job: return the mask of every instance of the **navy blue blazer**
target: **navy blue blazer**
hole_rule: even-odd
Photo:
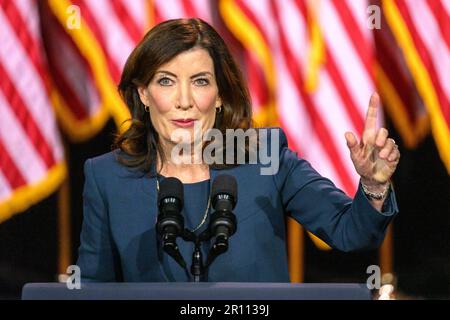
[[[394,191],[390,192],[381,213],[374,209],[359,187],[353,200],[340,190],[328,179],[317,173],[306,160],[299,158],[296,153],[289,149],[285,135],[280,128],[280,160],[278,173],[271,175],[260,175],[261,164],[247,164],[223,170],[210,169],[210,177],[212,182],[218,174],[226,173],[234,176],[238,184],[238,202],[234,212],[237,218],[237,231],[230,239],[229,250],[214,261],[208,272],[208,281],[227,282],[289,282],[286,246],[285,216],[290,216],[332,247],[345,252],[377,248],[382,242],[388,225],[398,211]],[[110,281],[143,282],[188,281],[181,268],[159,248],[155,228],[157,213],[156,177],[153,172],[145,173],[121,165],[116,159],[118,150],[85,161],[85,183],[83,195],[84,214],[77,265],[81,268],[81,280],[101,282]],[[196,202],[195,196],[190,199],[185,197],[185,203]],[[184,240],[178,239],[180,246]]]

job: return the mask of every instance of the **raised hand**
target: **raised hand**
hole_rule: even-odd
[[[379,105],[379,97],[377,93],[373,93],[370,100],[361,141],[358,143],[357,139],[352,132],[346,132],[345,136],[350,152],[351,158],[357,172],[361,177],[361,182],[367,186],[383,186],[389,183],[390,178],[395,171],[400,158],[400,153],[394,140],[388,137],[388,131],[384,128],[377,129],[377,116]]]

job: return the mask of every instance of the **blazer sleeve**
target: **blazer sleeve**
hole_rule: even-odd
[[[298,157],[296,153],[287,147],[287,140],[284,134],[280,129],[280,168],[275,180],[285,211],[311,232],[332,247],[345,252],[374,249],[380,246],[384,238],[387,227],[398,211],[395,194],[392,188],[384,204],[381,212],[377,211],[371,204],[363,192],[360,184],[353,200],[334,185],[332,181],[322,176],[305,160]]]
[[[77,264],[80,268],[82,281],[89,282],[112,282],[120,280],[119,266],[120,264],[117,251],[114,247],[109,225],[108,208],[98,186],[96,180],[94,167],[92,159],[88,159],[85,163],[84,167],[85,181],[83,193],[83,220],[80,241],[79,254]]]

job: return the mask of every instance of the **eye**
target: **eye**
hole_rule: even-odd
[[[199,78],[195,80],[195,84],[199,86],[205,86],[209,84],[210,83],[208,79],[204,78]]]
[[[159,84],[163,86],[170,86],[172,84],[172,80],[171,79],[167,77],[164,77],[158,80],[158,84]]]

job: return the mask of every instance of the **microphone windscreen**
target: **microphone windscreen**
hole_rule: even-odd
[[[237,184],[236,180],[233,176],[225,174],[221,175],[218,175],[214,181],[212,187],[212,198],[214,199],[217,195],[222,194],[227,194],[233,197],[235,204],[237,201]]]
[[[174,197],[181,201],[181,206],[183,206],[184,197],[183,186],[182,182],[178,179],[174,177],[168,177],[163,180],[160,184],[160,189],[158,195],[158,204],[160,204],[160,201],[165,198],[170,197]]]

